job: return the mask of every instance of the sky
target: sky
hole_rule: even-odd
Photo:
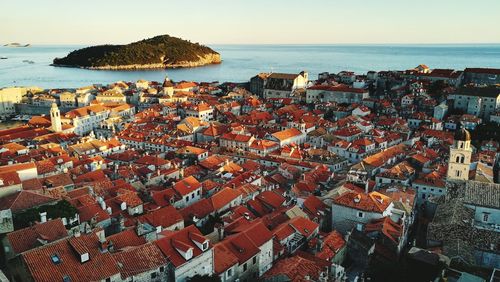
[[[342,0],[145,0],[141,1],[121,0],[0,0],[0,44],[13,42],[39,44],[123,44],[162,34],[168,34],[208,45],[213,44],[407,44],[500,43],[500,0]]]

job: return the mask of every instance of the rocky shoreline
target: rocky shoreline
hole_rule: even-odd
[[[222,62],[220,54],[213,53],[215,54],[207,54],[203,56],[199,56],[199,61],[187,61],[179,62],[172,64],[159,63],[153,64],[144,64],[122,65],[113,66],[111,65],[91,67],[73,65],[51,64],[52,66],[61,67],[66,67],[79,68],[93,70],[146,70],[150,69],[150,70],[182,68],[188,68],[199,67],[207,65],[220,64]]]

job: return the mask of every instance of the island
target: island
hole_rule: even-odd
[[[55,58],[52,66],[73,67],[101,70],[118,70],[151,69],[182,68],[195,67],[212,64],[217,64],[221,63],[221,59],[220,54],[208,47],[203,45],[167,35],[162,35],[139,41],[124,45],[102,45],[87,47],[70,52],[65,58]]]
[[[9,47],[29,47],[32,45],[28,44],[12,43],[7,43],[9,44],[5,44],[2,46]]]

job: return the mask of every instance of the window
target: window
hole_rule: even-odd
[[[60,258],[57,254],[53,254],[51,257],[52,262],[57,265],[58,264],[62,263],[61,262]]]
[[[228,269],[227,273],[227,277],[231,277],[232,275],[232,268],[231,268],[229,269]]]
[[[483,222],[488,222],[489,217],[489,213],[483,213]]]
[[[363,212],[358,212],[357,216],[360,218],[362,218],[364,216]]]
[[[157,273],[156,272],[152,272],[154,273],[151,273],[150,277],[152,278],[150,279],[155,279],[157,277]]]
[[[111,278],[108,277],[108,279],[107,277],[105,281],[107,282],[111,282]]]
[[[243,271],[247,271],[247,265],[246,262],[243,266]]]
[[[191,193],[191,197],[193,200],[195,196],[194,192],[192,195]]]
[[[161,266],[159,270],[161,271],[159,272],[164,272],[165,269],[164,266]]]
[[[254,257],[253,260],[253,264],[256,264],[257,260],[257,257]]]
[[[186,196],[185,199],[186,202],[190,201],[189,200],[189,196]]]

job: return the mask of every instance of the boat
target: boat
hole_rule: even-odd
[[[21,120],[21,116],[19,115],[18,115],[13,118],[11,119],[15,121],[20,121]]]
[[[9,59],[6,57],[0,57],[0,59]]]
[[[31,60],[23,60],[22,62],[30,64],[34,64],[35,62]]]
[[[9,43],[2,46],[9,47],[29,47],[32,45],[28,44],[13,43]]]

